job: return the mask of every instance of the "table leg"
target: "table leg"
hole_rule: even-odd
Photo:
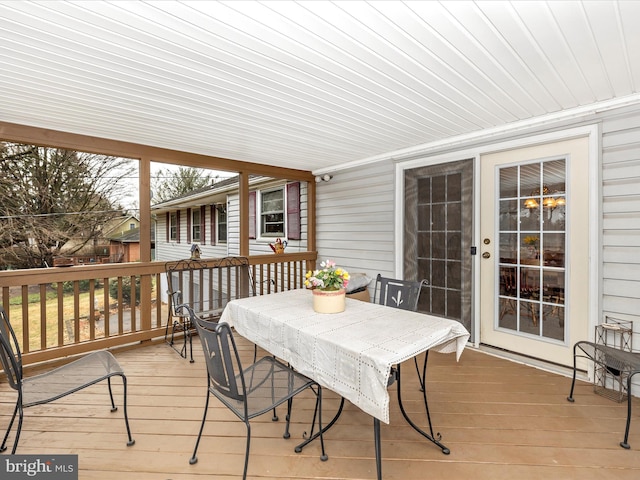
[[[397,392],[400,409],[403,416],[412,428],[427,439],[441,448],[443,453],[447,455],[450,453],[450,449],[441,443],[440,441],[442,437],[440,433],[434,434],[431,421],[426,394],[426,362],[428,358],[426,356],[423,371],[423,379],[425,387],[422,391],[430,433],[430,434],[425,432],[413,422],[406,412],[402,403],[401,386],[401,366],[397,364]],[[425,355],[428,355],[428,350]]]
[[[376,460],[377,479],[382,480],[382,473],[381,450],[380,425],[380,421],[377,417],[373,417],[374,423],[374,440]]]
[[[343,396],[338,410],[334,417],[327,425],[322,428],[322,434],[326,433],[336,422],[342,413],[345,401]],[[320,436],[320,431],[315,433],[311,432],[310,437],[306,439],[301,443],[295,447],[295,452],[298,453],[302,452],[303,448]]]

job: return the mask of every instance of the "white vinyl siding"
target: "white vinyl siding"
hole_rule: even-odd
[[[379,273],[388,276],[395,276],[394,253],[394,220],[395,216],[394,193],[394,164],[390,162],[380,162],[375,164],[337,172],[329,182],[321,182],[316,185],[317,214],[317,244],[319,261],[331,259],[350,272],[366,273],[373,278]]]
[[[640,348],[640,262],[640,110],[610,117],[603,122],[602,147],[602,253],[602,302],[603,316],[607,315],[635,321],[634,328],[634,344],[636,350]]]

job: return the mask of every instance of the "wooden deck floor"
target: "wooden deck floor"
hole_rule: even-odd
[[[590,384],[578,383],[574,405],[566,401],[571,379],[467,349],[457,364],[454,355],[431,354],[427,385],[434,424],[452,453],[448,456],[410,429],[401,416],[394,393],[391,405],[391,424],[382,426],[384,479],[582,479],[640,479],[640,401],[635,399],[629,451],[620,447],[627,407],[595,394]],[[202,416],[206,385],[205,368],[198,349],[195,364],[189,364],[163,343],[115,353],[127,373],[129,385],[129,414],[136,445],[127,448],[122,409],[115,413],[109,411],[106,385],[97,385],[51,404],[27,409],[19,454],[68,453],[79,454],[79,479],[119,480],[237,478],[242,474],[245,427],[213,398],[196,465],[188,464]],[[283,420],[273,423],[268,415],[254,421],[249,478],[276,479],[375,479],[372,419],[349,403],[338,423],[326,434],[327,462],[319,461],[319,445],[313,444],[300,454],[293,452],[311,417],[312,398],[296,399],[290,440],[282,439]],[[405,368],[403,387],[405,405],[416,419],[420,415],[421,403],[414,372],[410,363]],[[15,398],[3,375],[0,385],[0,428],[5,429]],[[335,393],[325,392],[326,418],[339,403]],[[248,359],[254,348],[239,337]],[[121,405],[121,386],[117,394]]]

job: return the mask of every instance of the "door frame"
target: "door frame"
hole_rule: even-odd
[[[588,169],[589,229],[588,322],[589,340],[594,341],[595,328],[602,313],[601,247],[602,243],[601,226],[602,222],[601,149],[601,134],[600,123],[543,133],[534,133],[517,139],[505,140],[490,144],[467,147],[445,153],[438,153],[435,149],[433,154],[424,153],[417,155],[413,158],[395,163],[395,221],[394,248],[395,275],[399,278],[403,278],[404,210],[404,176],[405,170],[473,158],[474,163],[473,170],[473,214],[472,243],[476,248],[477,253],[472,262],[472,330],[469,342],[478,347],[480,340],[480,298],[479,294],[480,276],[480,184],[480,157],[487,154],[565,140],[578,137],[588,137]]]

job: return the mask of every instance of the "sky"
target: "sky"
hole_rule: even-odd
[[[137,214],[138,202],[138,187],[139,183],[138,172],[138,164],[137,160],[132,160],[135,170],[134,175],[126,178],[130,185],[131,186],[126,188],[126,192],[128,192],[122,200],[122,204],[124,208],[134,210],[130,213]],[[167,170],[171,172],[179,171],[180,166],[176,165],[161,163],[151,162],[151,173],[152,177],[157,174],[159,170]],[[229,172],[223,171],[208,170],[213,176],[220,175],[221,178],[227,178],[233,175]]]

